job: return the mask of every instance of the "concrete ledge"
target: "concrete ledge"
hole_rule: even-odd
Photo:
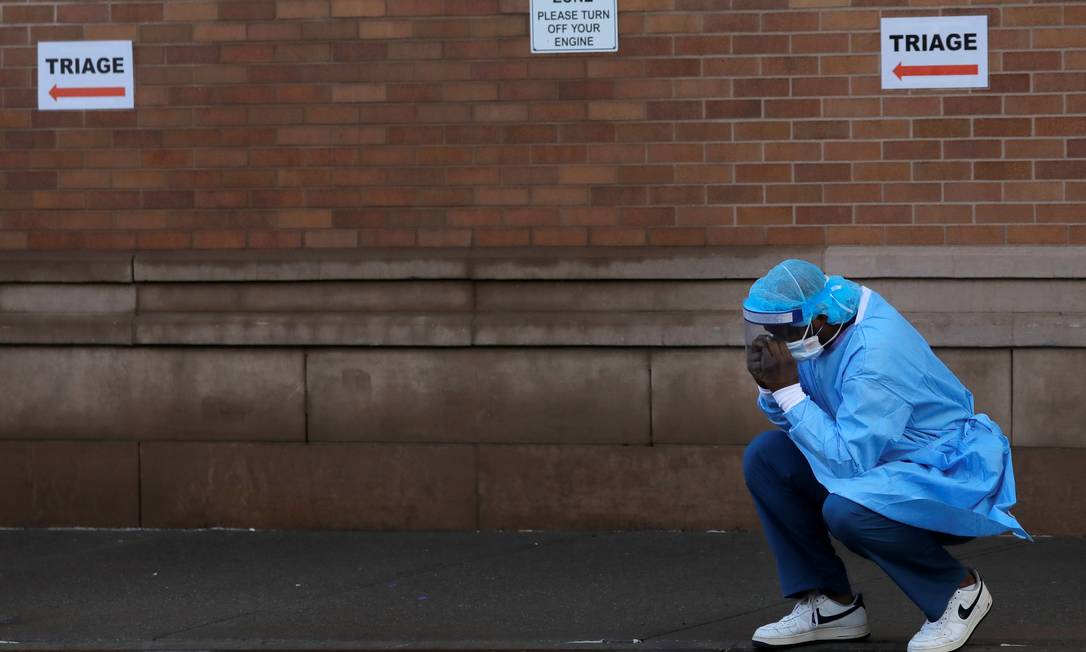
[[[740,347],[744,345],[741,315],[735,312],[689,312],[532,313],[479,313],[475,321],[474,344],[484,346],[729,346]],[[934,347],[999,348],[1019,346],[1043,346],[1086,347],[1086,314],[1033,314],[912,312],[906,316]]]
[[[141,345],[299,346],[466,346],[471,344],[471,315],[451,313],[416,314],[406,313],[150,313],[136,316],[134,342]]]
[[[905,315],[933,346],[960,347],[1086,347],[1086,314],[1078,313],[1019,314],[987,313],[912,313]]]
[[[466,446],[377,444],[225,443],[111,442],[4,442],[0,443],[0,472],[6,490],[0,500],[0,525],[7,527],[88,526],[101,527],[246,527],[278,529],[451,530],[538,529],[759,529],[740,468],[743,446],[501,445]],[[1086,479],[1080,471],[1086,460],[1086,448],[1013,448],[1018,503],[1013,511],[1031,533],[1080,536],[1086,531]]]
[[[142,282],[301,281],[334,280],[448,279],[468,278],[468,265],[462,254],[454,250],[434,250],[420,249],[398,250],[380,249],[374,250],[359,249],[355,250],[316,250],[261,252],[250,251],[232,252],[199,251],[187,252],[153,252],[136,254],[134,264],[134,281]]]
[[[1014,428],[1012,407],[1013,391],[1012,359],[1013,351],[1005,348],[989,349],[965,348],[940,348],[934,352],[974,395],[974,412],[985,413],[997,423],[1011,442],[1017,445],[1018,441]],[[1086,439],[1081,443],[1086,446]]]
[[[400,281],[261,282],[100,284],[0,284],[0,343],[179,344],[183,345],[412,346],[518,345],[533,346],[741,346],[742,323],[736,309],[747,292],[747,280],[523,281]],[[869,285],[884,295],[938,346],[1086,346],[1086,281],[1025,279],[1004,280],[876,279]]]
[[[1048,313],[1016,315],[1014,326],[1014,345],[1024,347],[1086,347],[1086,314],[1081,313],[1059,314]]]
[[[802,258],[823,266],[828,273],[858,278],[1086,278],[1086,247],[1005,246],[1001,247],[942,246],[936,247],[859,247],[855,246],[801,247],[766,247],[458,248],[370,248],[342,250],[141,252],[124,254],[11,252],[0,254],[0,282],[172,282],[450,279],[510,280],[639,279],[755,279],[783,258]]]
[[[924,313],[910,313],[905,315],[916,329],[925,337],[931,346],[958,347],[977,347],[981,348],[1014,346],[1015,342],[1014,336],[1016,316],[1002,313],[948,313],[926,312]]]
[[[797,257],[821,263],[823,249],[814,247],[781,247],[777,248],[725,247],[694,248],[686,247],[617,247],[606,249],[565,248],[399,249],[310,250],[283,252],[152,252],[135,254],[135,282],[370,280],[409,279],[499,279],[503,280],[584,279],[757,278],[782,258]]]
[[[257,283],[137,283],[139,312],[329,312],[458,312],[515,313],[519,312],[736,311],[750,288],[749,280],[678,280],[468,281],[348,281]],[[918,279],[859,280],[881,294],[902,312],[1033,313],[1086,313],[1086,280]],[[85,312],[132,311],[136,300],[132,287],[91,285],[0,285],[0,311]]]
[[[1015,474],[1018,505],[1012,510],[1027,531],[1037,534],[1084,536],[1086,532],[1086,476],[1081,472],[1086,464],[1086,448],[1031,448],[1015,447],[1012,453]]]
[[[758,392],[746,369],[746,358],[742,348],[722,349],[672,349],[651,351],[652,389],[652,437],[656,444],[714,444],[745,445],[761,432],[776,427],[769,422],[755,403]]]
[[[0,344],[82,344],[220,346],[479,346],[722,347],[740,347],[745,344],[740,313],[732,311],[634,311],[524,312],[346,312],[334,313],[312,312],[279,313],[271,312],[170,312],[129,315],[70,315],[46,313],[0,314]],[[1040,314],[913,312],[905,315],[933,346],[979,348],[1034,347],[1086,348],[1086,313]]]
[[[475,451],[469,447],[288,444],[186,444],[154,443],[141,445],[140,481],[143,527],[195,528],[219,526],[279,529],[475,530]]]
[[[479,523],[480,529],[540,529],[551,530],[673,528],[692,529],[752,529],[758,522],[742,473],[742,446],[674,446],[632,447],[602,446],[481,446],[478,453]]]
[[[641,351],[524,350],[466,349],[468,350],[327,351],[308,354],[307,371],[309,441],[335,441],[581,443],[649,443],[650,399],[648,355]]]
[[[110,314],[0,313],[0,344],[31,344],[54,345],[82,344],[130,346],[133,342],[132,316],[128,314]]]
[[[750,287],[750,281],[690,280],[577,281],[544,281],[479,281],[475,283],[475,306],[478,311],[488,313],[547,312],[559,313],[563,312],[678,311],[735,311],[745,297]]]
[[[0,525],[7,527],[41,527],[77,525],[95,527],[139,527],[138,446],[135,442],[5,442],[0,443]]]
[[[802,258],[820,265],[823,256],[821,248],[807,247],[756,248],[748,247],[728,247],[622,248],[599,250],[578,250],[534,251],[528,257],[519,252],[474,258],[472,262],[472,278],[482,280],[577,280],[596,279],[619,280],[700,279],[755,279],[784,258]]]
[[[522,313],[479,313],[475,320],[473,344],[480,346],[640,346],[693,345],[708,346],[743,345],[743,332],[738,313],[709,314],[685,312],[612,312],[548,313],[526,312]]]
[[[136,287],[85,282],[77,287],[58,282],[0,284],[0,343],[309,346],[741,346],[741,324],[735,312],[753,278],[786,255],[826,261],[884,294],[937,346],[976,347],[1045,346],[1086,347],[1086,262],[1086,248],[1003,247],[775,248],[725,247],[721,248],[503,249],[384,249],[272,252],[154,252],[135,254]],[[5,258],[9,266],[23,264],[23,275],[48,274],[50,267],[24,255]],[[101,316],[84,319],[73,313]]]
[[[140,313],[164,312],[191,313],[217,312],[228,313],[298,313],[375,312],[467,312],[473,309],[473,287],[471,281],[349,281],[257,283],[250,282],[226,283],[143,283],[137,284]]]
[[[109,284],[88,284],[75,285],[71,284],[0,284],[0,313],[130,313],[136,310],[136,290],[133,285]]]
[[[863,279],[858,281],[879,293],[901,312],[907,314],[920,312],[983,313],[1086,313],[1086,280],[1050,279],[975,279],[965,280],[943,279],[915,279]]]
[[[193,350],[108,347],[0,347],[0,439],[190,440],[305,440],[303,356],[302,352],[251,350]]]
[[[1086,278],[1086,247],[1062,246],[1056,247],[1034,246],[979,247],[961,246],[935,247],[862,247],[830,246],[824,250],[824,271],[828,274],[837,274],[852,278],[1054,278],[1077,279]]]
[[[1083,425],[1086,421],[1086,403],[1082,395],[1082,371],[1086,363],[1086,352],[1072,349],[1024,349],[1013,352],[1014,392],[1013,401],[1015,444],[1023,446],[1085,447]]]
[[[133,254],[85,253],[77,252],[54,253],[50,252],[2,252],[0,256],[0,283],[133,283],[132,264]]]
[[[652,439],[657,444],[714,444],[747,445],[759,432],[774,428],[755,405],[757,391],[747,372],[744,351],[739,348],[711,349],[671,349],[651,350],[652,388]],[[986,413],[999,424],[1008,437],[1012,437],[1011,384],[1011,351],[1007,349],[943,349],[935,350],[938,356],[974,394],[976,411]],[[1066,434],[1065,442],[1073,441],[1078,435],[1077,431]],[[1086,440],[1077,442],[1064,445],[1086,445]]]

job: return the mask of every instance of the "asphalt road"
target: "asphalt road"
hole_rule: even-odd
[[[501,650],[528,649],[717,650],[748,649],[752,630],[789,612],[792,604],[779,596],[773,559],[760,533],[680,532],[551,532],[419,533],[102,530],[0,530],[0,650],[151,649],[192,650],[320,649]],[[966,650],[1086,650],[1086,539],[1042,538],[1033,544],[998,536],[954,548],[963,561],[978,568],[993,592],[994,608]],[[862,644],[811,646],[810,650],[901,650],[923,621],[923,616],[873,564],[844,553],[855,589],[864,592],[873,636]]]

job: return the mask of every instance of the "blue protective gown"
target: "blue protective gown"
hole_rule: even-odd
[[[1009,511],[1016,499],[1009,443],[997,424],[984,414],[974,414],[973,396],[935,355],[925,340],[900,313],[874,291],[864,287],[856,320],[818,358],[798,363],[800,383],[808,397],[784,414],[770,393],[759,396],[759,406],[773,423],[786,430],[810,464],[817,480],[830,492],[845,497],[891,519],[917,527],[964,536],[994,535],[1010,531],[1022,538],[1031,538]]]

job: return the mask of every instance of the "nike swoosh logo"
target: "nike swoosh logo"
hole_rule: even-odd
[[[958,609],[958,615],[961,620],[967,620],[970,616],[976,606],[979,602],[983,588],[983,582],[980,582],[977,591],[978,594],[972,605],[967,609],[963,609],[963,605],[959,604]]]
[[[816,624],[820,625],[836,621],[849,615],[863,606],[861,601],[857,600],[857,602],[849,609],[843,612],[830,616],[826,616],[816,609]]]

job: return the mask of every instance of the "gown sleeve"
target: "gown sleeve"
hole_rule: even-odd
[[[819,466],[826,476],[841,478],[856,477],[876,466],[888,443],[902,435],[912,413],[912,406],[886,386],[884,381],[871,376],[851,377],[843,383],[841,402],[835,415],[828,415],[808,396],[784,414],[790,426],[788,434],[811,463]]]
[[[787,431],[791,426],[783,411],[773,397],[772,393],[760,392],[757,401],[757,405],[765,415],[770,422],[783,430]]]

